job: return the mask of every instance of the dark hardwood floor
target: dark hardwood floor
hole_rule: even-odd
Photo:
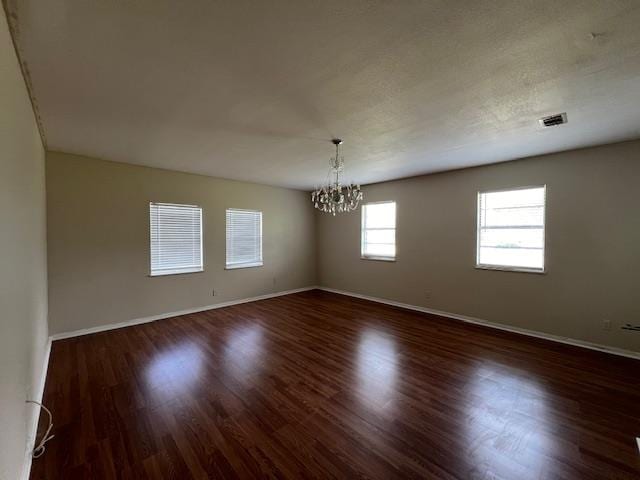
[[[42,458],[34,459],[31,478],[65,479],[228,478],[318,478],[551,479],[640,479],[640,456],[634,438],[640,435],[640,362],[319,291],[313,291],[54,342],[44,400],[54,413],[55,435]]]

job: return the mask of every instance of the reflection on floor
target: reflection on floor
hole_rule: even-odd
[[[293,478],[430,478],[445,479],[640,478],[640,459],[634,439],[640,432],[640,362],[484,328],[324,292],[314,291],[169,319],[139,326],[54,342],[44,402],[55,412],[55,436],[43,457],[34,461],[32,478]]]

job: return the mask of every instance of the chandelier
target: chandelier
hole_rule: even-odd
[[[312,192],[311,197],[315,208],[326,213],[330,213],[335,216],[336,213],[350,212],[356,210],[360,201],[363,199],[363,193],[359,185],[351,183],[345,186],[340,183],[340,175],[344,170],[344,159],[340,154],[341,139],[333,139],[332,142],[335,145],[336,151],[335,157],[331,158],[330,163],[330,170],[327,183]]]

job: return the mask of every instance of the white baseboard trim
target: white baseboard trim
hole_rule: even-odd
[[[35,444],[40,414],[40,406],[33,404],[27,404],[28,408],[32,408],[36,410],[37,414],[33,415],[27,433],[27,442],[21,480],[28,480],[29,478],[33,459],[32,454]],[[29,400],[35,400],[42,403],[48,368],[52,342],[51,336],[49,337],[46,344],[41,373],[34,396]]]
[[[318,289],[325,291],[389,305],[448,318],[510,332],[552,341],[621,356],[640,360],[640,353],[631,351],[588,342],[567,337],[559,336],[513,326],[506,325],[477,318],[409,304],[347,291],[319,286]]]
[[[152,322],[158,320],[194,313],[257,301],[316,289],[319,287],[313,286],[301,288],[271,293],[258,296],[229,301],[200,307],[193,308],[146,317],[110,324],[97,326],[90,328],[55,334],[50,337],[52,341],[70,338],[85,335]]]

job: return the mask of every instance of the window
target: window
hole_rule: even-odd
[[[394,260],[396,255],[396,242],[395,238],[396,222],[396,206],[395,202],[391,201],[387,202],[371,203],[363,205],[362,210],[361,256],[365,259],[390,260]]]
[[[230,269],[252,267],[263,265],[262,252],[262,212],[257,211],[233,209],[226,209],[226,268]]]
[[[150,203],[150,250],[151,276],[167,275],[203,271],[202,236],[202,209],[197,206],[160,203]]]
[[[545,204],[546,186],[540,186],[501,191],[479,192],[478,197],[477,260],[477,267],[538,272],[544,272],[545,218]]]

